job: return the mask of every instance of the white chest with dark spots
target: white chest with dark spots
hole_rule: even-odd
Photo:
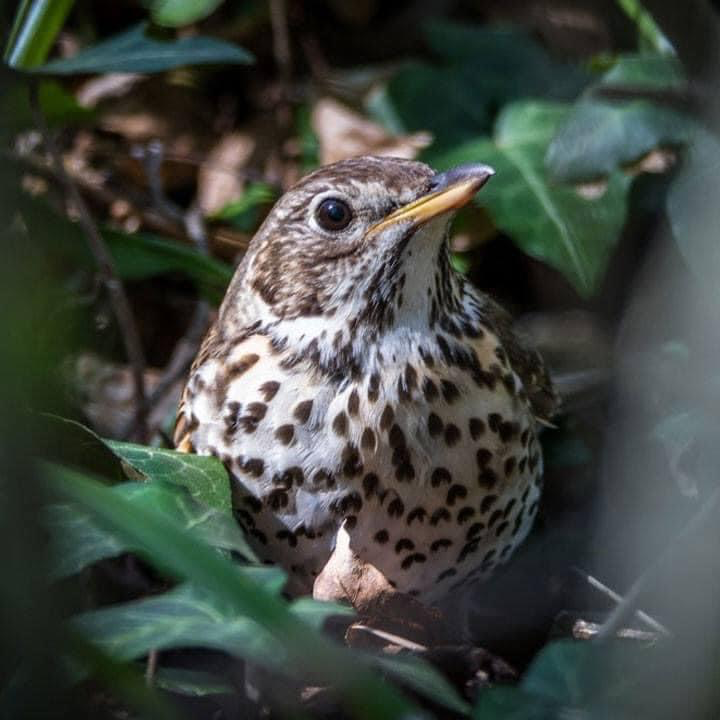
[[[443,596],[455,583],[490,573],[497,564],[506,561],[528,532],[537,508],[542,466],[534,419],[521,390],[521,384],[500,353],[492,354],[497,341],[470,349],[478,363],[443,363],[437,347],[416,347],[399,362],[372,365],[365,372],[330,379],[314,370],[310,361],[287,362],[287,353],[275,350],[266,336],[252,335],[232,349],[230,356],[205,362],[190,378],[184,410],[194,451],[219,456],[232,474],[235,513],[262,559],[282,564],[292,575],[294,590],[307,592],[330,555],[338,528],[344,523],[353,551],[376,567],[399,589],[431,600]]]

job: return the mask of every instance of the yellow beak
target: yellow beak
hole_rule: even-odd
[[[435,176],[431,185],[431,192],[398,209],[370,228],[369,234],[380,232],[392,225],[405,222],[417,227],[445,213],[457,210],[467,204],[494,173],[493,169],[485,165],[469,165],[459,167]]]

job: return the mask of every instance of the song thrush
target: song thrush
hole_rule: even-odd
[[[355,553],[378,568],[396,588],[432,602],[469,578],[485,575],[507,558],[528,533],[537,509],[543,471],[537,426],[554,411],[557,400],[538,354],[523,347],[513,334],[507,313],[451,268],[447,239],[450,219],[494,173],[487,165],[468,165],[437,174],[423,163],[392,158],[362,157],[324,167],[305,177],[279,200],[251,242],[195,362],[180,407],[175,440],[180,449],[219,457],[231,473],[235,513],[261,558],[287,568],[296,591],[307,591],[330,555],[339,526],[344,525]]]

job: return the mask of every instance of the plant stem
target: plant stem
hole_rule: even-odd
[[[68,197],[78,212],[80,225],[83,230],[90,250],[95,260],[100,278],[107,291],[120,331],[125,350],[131,369],[135,402],[135,418],[137,435],[144,441],[147,430],[147,408],[144,375],[146,363],[139,332],[125,289],[118,275],[114,260],[79,190],[65,169],[61,154],[53,138],[41,109],[36,81],[30,84],[30,100],[35,122],[41,134],[55,173],[61,182]]]

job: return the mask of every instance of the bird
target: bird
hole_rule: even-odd
[[[353,554],[376,567],[394,588],[431,604],[504,565],[531,529],[541,495],[543,462],[538,433],[557,409],[559,401],[540,355],[514,334],[510,315],[451,266],[449,227],[456,210],[468,204],[495,172],[485,164],[467,164],[438,173],[422,162],[397,158],[366,156],[344,160],[310,172],[279,199],[253,237],[192,366],[178,409],[174,440],[180,451],[216,456],[225,464],[231,479],[233,512],[260,560],[286,569],[291,594],[308,594],[332,552],[341,527],[347,533]]]

